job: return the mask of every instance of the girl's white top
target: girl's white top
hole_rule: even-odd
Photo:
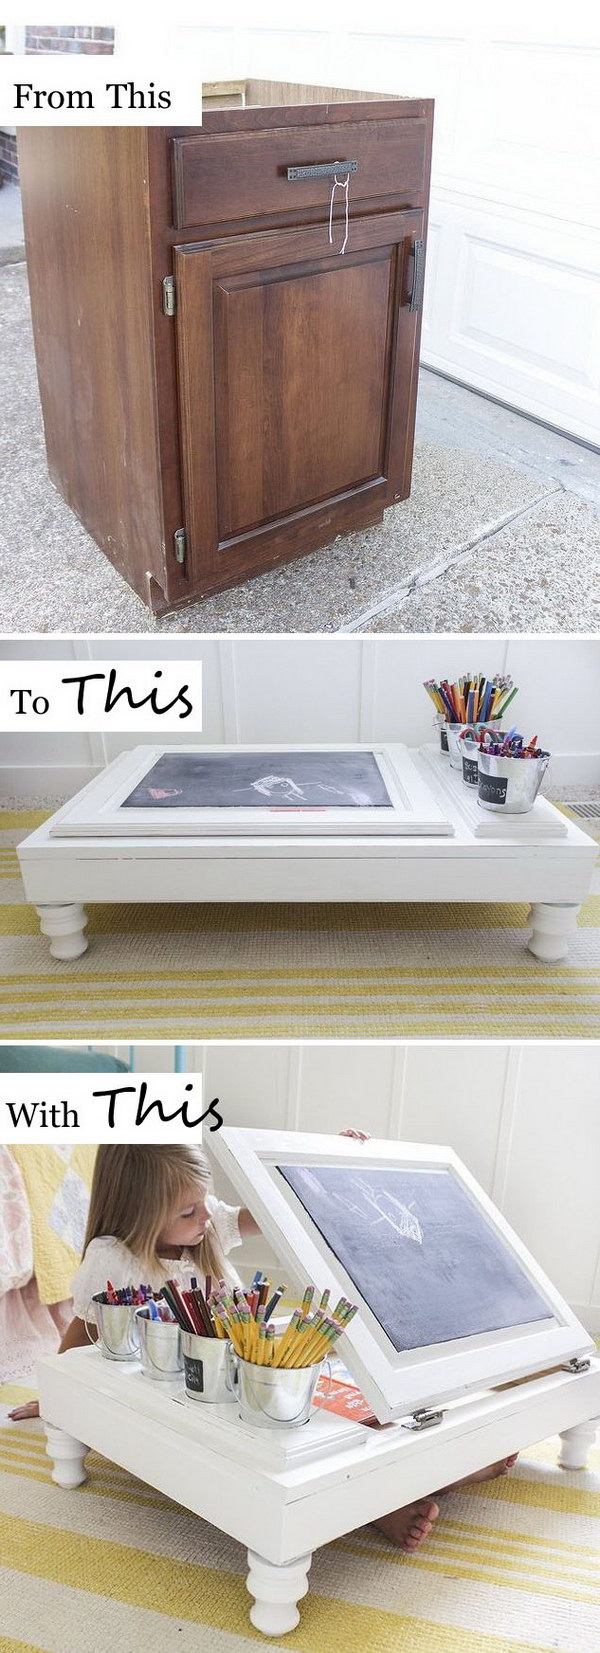
[[[146,1284],[159,1291],[167,1279],[176,1278],[186,1289],[192,1276],[199,1276],[199,1268],[189,1251],[184,1251],[179,1259],[162,1259],[159,1268],[150,1271],[121,1240],[113,1236],[101,1236],[90,1242],[72,1283],[73,1311],[78,1318],[95,1324],[95,1309],[92,1299],[95,1294],[106,1290],[108,1279],[117,1288]],[[205,1203],[210,1215],[210,1225],[223,1252],[227,1256],[232,1249],[241,1244],[239,1225],[240,1208],[230,1206],[211,1195],[206,1197]],[[239,1282],[234,1270],[230,1267],[227,1274],[234,1284]]]

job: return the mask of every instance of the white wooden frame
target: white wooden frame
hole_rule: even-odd
[[[63,1489],[76,1488],[87,1478],[85,1455],[90,1447],[247,1546],[251,1622],[262,1634],[283,1636],[299,1622],[298,1602],[306,1595],[313,1550],[382,1515],[558,1432],[561,1436],[559,1463],[567,1469],[584,1469],[600,1413],[600,1360],[592,1359],[587,1370],[550,1372],[518,1386],[478,1394],[450,1405],[434,1426],[417,1433],[398,1422],[380,1431],[349,1425],[329,1413],[314,1414],[304,1430],[284,1431],[276,1452],[271,1437],[262,1430],[243,1430],[233,1406],[173,1405],[172,1385],[144,1379],[137,1368],[105,1361],[91,1349],[74,1349],[41,1362],[38,1369],[41,1414],[46,1423],[47,1451],[53,1463],[52,1479]],[[312,1452],[291,1435],[315,1438]],[[340,1425],[345,1445],[340,1451]]]
[[[361,744],[309,743],[196,746],[139,746],[129,753],[124,776],[120,759],[89,785],[55,819],[50,829],[51,836],[186,837],[218,835],[226,836],[336,835],[429,834],[452,835],[453,827],[415,767],[405,746],[373,742]],[[264,754],[276,762],[278,754],[292,751],[322,753],[372,753],[393,806],[351,807],[272,805],[263,807],[123,807],[125,801],[163,755],[209,756]]]
[[[17,852],[27,899],[35,905],[53,957],[70,961],[87,951],[85,902],[141,903],[264,902],[530,902],[532,931],[527,948],[545,964],[566,958],[580,905],[589,890],[598,849],[594,841],[541,797],[530,814],[493,828],[496,837],[474,830],[464,804],[442,785],[434,763],[414,750],[409,755],[413,769],[444,820],[451,822],[451,833],[354,833],[283,834],[279,821],[277,835],[224,833],[154,835],[139,827],[137,836],[100,832],[97,825],[86,832],[74,824],[73,835],[63,833],[65,819],[81,806],[97,824],[98,788],[131,787],[132,752],[123,752],[106,772],[19,844]]]
[[[436,1406],[490,1384],[511,1381],[574,1358],[593,1354],[595,1345],[570,1308],[496,1208],[451,1148],[383,1140],[358,1143],[352,1139],[281,1131],[255,1131],[225,1127],[206,1141],[210,1151],[260,1225],[261,1231],[296,1279],[309,1280],[322,1290],[328,1286],[335,1300],[342,1293],[359,1304],[359,1311],[341,1342],[340,1353],[382,1423],[416,1410]],[[401,1166],[450,1170],[549,1306],[548,1319],[497,1332],[471,1336],[422,1350],[396,1351],[299,1200],[275,1168],[284,1160],[287,1164]]]

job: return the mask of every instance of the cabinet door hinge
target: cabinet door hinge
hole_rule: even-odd
[[[186,529],[180,528],[174,532],[174,549],[175,559],[179,565],[183,565],[186,559],[187,543]]]
[[[435,1410],[433,1409],[423,1408],[415,1411],[410,1419],[405,1420],[402,1424],[403,1428],[418,1432],[433,1427],[442,1422],[444,1415],[444,1409]]]
[[[164,277],[162,283],[163,305],[163,311],[166,316],[173,317],[176,312],[176,291],[175,280],[172,274]]]

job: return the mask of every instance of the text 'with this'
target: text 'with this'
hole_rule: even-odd
[[[192,1135],[201,1136],[203,1128],[212,1133],[223,1125],[218,1096],[204,1104],[202,1075],[153,1074],[116,1076],[99,1081],[98,1074],[34,1074],[0,1075],[0,1140],[6,1142],[48,1144],[55,1138],[62,1143],[142,1142],[155,1144],[187,1141]]]

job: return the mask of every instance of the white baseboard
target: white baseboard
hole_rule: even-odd
[[[563,754],[559,753],[552,756],[548,772],[548,778],[551,785],[560,786],[576,785],[593,786],[600,786],[600,753],[589,753]]]

